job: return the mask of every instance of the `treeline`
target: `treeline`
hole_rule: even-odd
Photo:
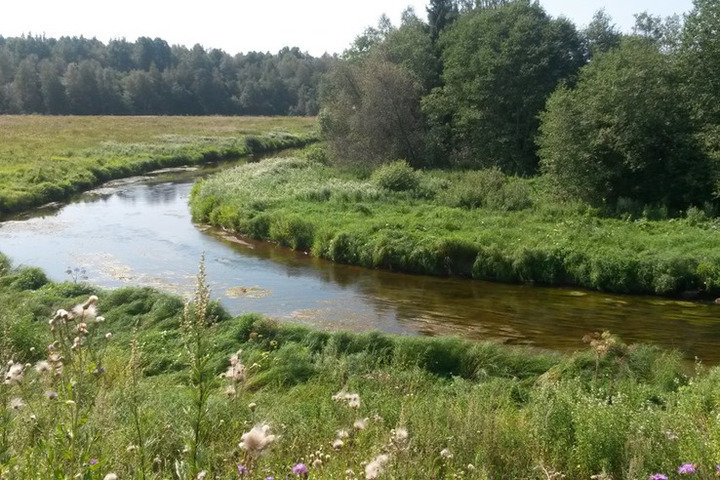
[[[295,48],[284,48],[276,54],[253,52],[232,56],[218,49],[207,50],[198,44],[191,49],[181,46],[170,46],[163,39],[142,37],[133,42],[112,39],[107,45],[96,39],[77,37],[48,38],[28,35],[14,38],[0,38],[0,113],[87,114],[133,114],[204,115],[209,114],[242,115],[315,115],[318,111],[318,87],[320,78],[337,59],[329,56],[315,58]]]
[[[319,120],[337,161],[369,167],[404,158],[414,167],[496,168],[506,173],[525,177],[544,174],[562,195],[611,209],[642,209],[649,204],[675,212],[693,205],[711,210],[720,190],[718,180],[720,113],[720,46],[716,33],[720,28],[720,3],[712,0],[696,0],[688,17],[660,18],[647,13],[637,14],[633,33],[620,33],[604,10],[597,12],[590,24],[581,30],[567,19],[550,17],[538,2],[527,0],[430,0],[425,21],[408,9],[397,28],[385,18],[359,36],[327,78]]]

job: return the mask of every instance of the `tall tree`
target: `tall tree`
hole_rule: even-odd
[[[581,34],[587,58],[590,59],[597,55],[611,50],[619,46],[622,36],[620,32],[612,22],[611,17],[602,9],[594,13],[592,20],[582,32]]]
[[[671,57],[661,52],[655,43],[639,38],[630,38],[622,42],[619,48],[598,57],[582,69],[576,89],[561,88],[553,94],[543,115],[539,144],[543,170],[561,190],[597,205],[614,205],[621,197],[648,204],[663,204],[671,208],[682,208],[708,200],[714,172],[697,140],[688,105],[681,95],[679,72]]]
[[[457,2],[454,0],[430,0],[426,10],[427,10],[428,22],[430,30],[430,35],[433,41],[437,40],[441,32],[456,20],[458,17],[459,12]]]
[[[39,113],[44,111],[40,79],[37,65],[38,63],[38,57],[34,54],[29,56],[21,61],[16,72],[12,86],[13,99],[17,106],[18,111],[25,113]]]
[[[538,116],[550,94],[563,82],[571,81],[583,62],[580,38],[574,26],[566,19],[551,19],[538,4],[525,0],[516,0],[494,8],[478,9],[463,15],[440,39],[444,64],[444,86],[424,102],[424,110],[430,121],[430,136],[449,149],[445,154],[453,157],[456,163],[478,167],[498,167],[507,173],[530,174],[536,171],[538,162],[535,149],[535,139],[539,123]]]

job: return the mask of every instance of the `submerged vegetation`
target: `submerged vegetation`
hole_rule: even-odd
[[[686,293],[720,296],[720,260],[717,249],[717,233],[720,224],[700,209],[689,209],[684,218],[662,219],[666,212],[645,210],[621,219],[607,218],[598,210],[579,202],[557,202],[549,187],[537,179],[528,180],[509,177],[494,169],[462,172],[414,170],[403,161],[383,166],[368,177],[341,171],[324,164],[321,147],[310,147],[304,157],[271,159],[225,171],[196,184],[190,200],[194,218],[260,239],[268,240],[341,263],[433,275],[452,275],[509,282],[525,282],[552,285],[571,285],[616,292],[674,295]]]
[[[691,376],[677,354],[646,345],[627,345],[609,333],[589,335],[575,355],[561,355],[450,338],[416,338],[370,333],[325,332],[276,322],[251,313],[232,318],[208,298],[201,274],[195,301],[184,305],[182,300],[144,287],[103,291],[82,283],[51,283],[36,269],[13,269],[3,256],[0,276],[2,381],[0,390],[0,476],[11,478],[294,478],[561,478],[641,478],[690,466],[704,477],[715,472],[720,440],[718,370],[698,366]]]
[[[240,157],[244,155],[301,146],[315,140],[314,120],[309,118],[213,117],[52,117],[3,116],[0,121],[3,131],[3,141],[0,145],[0,215],[17,212],[49,202],[67,199],[73,194],[111,179],[140,174],[159,168],[189,165]]]

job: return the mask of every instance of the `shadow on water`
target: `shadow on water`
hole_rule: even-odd
[[[294,251],[242,238],[214,229],[192,225],[186,202],[194,179],[228,166],[224,164],[194,169],[175,169],[109,183],[81,196],[68,205],[54,205],[0,224],[0,250],[19,264],[40,266],[55,280],[67,280],[65,268],[84,266],[92,283],[111,288],[127,285],[147,285],[183,295],[191,292],[200,254],[204,252],[212,292],[234,314],[253,310],[285,321],[305,323],[321,328],[376,329],[400,334],[449,335],[568,351],[584,348],[580,338],[592,331],[609,330],[630,342],[647,342],[681,350],[688,358],[698,357],[707,363],[719,363],[720,354],[715,347],[720,338],[719,305],[677,301],[651,297],[622,296],[568,289],[499,284],[458,279],[416,276],[335,264]]]

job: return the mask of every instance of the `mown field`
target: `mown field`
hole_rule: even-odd
[[[593,338],[574,355],[561,355],[450,338],[410,338],[371,333],[326,332],[277,323],[252,313],[232,318],[198,289],[195,303],[185,308],[182,299],[145,288],[124,288],[106,292],[85,284],[48,282],[41,271],[33,268],[13,269],[3,257],[0,273],[0,356],[4,381],[0,386],[0,474],[4,478],[132,478],[230,479],[303,478],[461,478],[484,479],[511,478],[646,478],[659,472],[675,477],[678,467],[695,468],[697,478],[713,478],[720,455],[720,370],[697,367],[692,373],[676,353],[645,345],[626,345],[610,334]],[[60,308],[71,315],[54,314]]]
[[[497,171],[414,171],[402,162],[383,167],[369,175],[348,173],[325,165],[321,148],[312,146],[302,157],[262,161],[222,172],[196,184],[191,199],[193,218],[257,238],[268,240],[338,262],[422,274],[460,276],[508,282],[523,282],[550,285],[573,285],[612,292],[717,297],[720,293],[720,221],[695,208],[689,209],[684,217],[667,219],[664,211],[647,211],[635,217],[611,218],[585,204],[554,198],[540,178],[531,180],[508,177]]]
[[[131,117],[93,116],[0,116],[3,139],[0,143],[0,215],[23,210],[48,202],[66,199],[74,193],[111,179],[143,173],[153,169],[238,157],[246,154],[299,146],[315,139],[313,118],[303,117],[175,117],[153,116]]]

